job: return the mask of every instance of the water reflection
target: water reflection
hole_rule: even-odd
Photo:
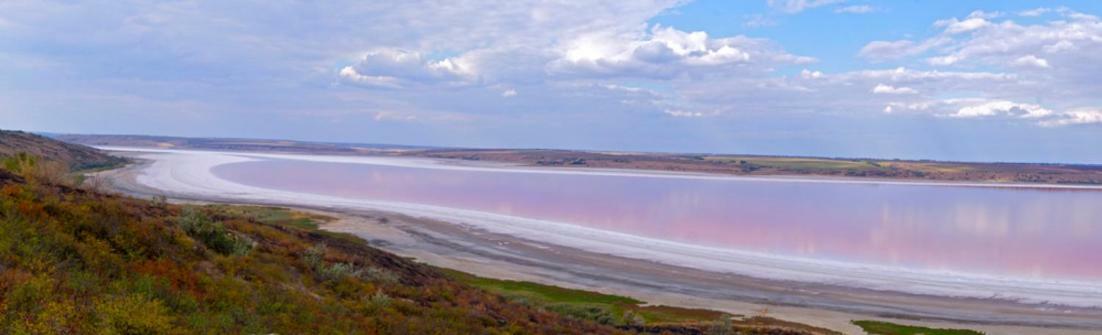
[[[213,171],[222,178],[253,186],[344,197],[408,202],[477,210],[524,217],[560,221],[669,240],[736,249],[936,269],[1049,277],[1102,279],[1102,225],[1102,192],[933,186],[779,182],[553,174],[532,174],[450,170],[284,160],[271,160],[223,165]]]

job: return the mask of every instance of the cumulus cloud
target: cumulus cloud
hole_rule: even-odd
[[[1102,20],[1095,16],[1081,13],[1065,8],[1036,11],[1025,15],[1042,14],[1053,17],[1044,21],[1031,20],[1024,23],[1008,19],[999,13],[975,12],[964,18],[953,18],[939,21],[934,25],[943,29],[924,39],[914,37],[902,40],[870,42],[862,49],[861,57],[876,61],[920,62],[939,68],[972,69],[981,68],[1005,74],[1001,79],[991,78],[992,85],[966,85],[959,83],[941,82],[939,87],[930,87],[920,84],[906,84],[927,94],[948,93],[950,87],[965,92],[978,93],[992,99],[1019,101],[1037,101],[1044,100],[1053,105],[1052,110],[1065,110],[1098,104],[1097,92],[1102,91],[1102,83],[1097,80],[1102,74],[1102,43]],[[895,106],[893,111],[906,110],[903,106]],[[1050,120],[1049,126],[1062,123]]]
[[[1058,117],[1041,121],[1040,125],[1048,127],[1053,127],[1073,125],[1092,124],[1102,124],[1102,108],[1078,108],[1061,113]]]
[[[1006,120],[1026,122],[1045,127],[1058,127],[1075,125],[1102,124],[1102,108],[1088,107],[1073,108],[1062,111],[1055,110],[1038,104],[1017,102],[1009,100],[978,98],[963,98],[959,99],[927,100],[907,103],[903,102],[891,102],[884,105],[883,113],[926,113],[940,118],[953,119],[991,120],[996,121]]]
[[[912,88],[906,87],[896,87],[889,85],[881,84],[877,84],[871,91],[872,93],[879,94],[917,94],[918,92]]]
[[[366,53],[357,64],[341,68],[339,75],[348,81],[354,83],[386,87],[402,87],[413,83],[424,84],[434,84],[438,83],[453,84],[460,84],[475,80],[474,68],[459,58],[446,58],[438,60],[428,60],[419,52],[396,49],[378,49]]]
[[[976,30],[990,25],[992,23],[981,17],[969,17],[963,20],[959,20],[955,18],[944,21],[938,21],[935,25],[940,27],[944,27],[946,33],[953,34],[957,34]]]
[[[1102,21],[1093,16],[1063,9],[1054,11],[1064,18],[1036,24],[1020,24],[1010,20],[990,21],[1002,17],[998,14],[975,12],[963,19],[954,18],[938,21],[935,25],[944,28],[943,33],[919,43],[909,40],[887,41],[877,41],[867,44],[863,52],[873,56],[894,57],[917,55],[927,51],[935,51],[939,53],[926,59],[927,63],[937,66],[949,66],[980,63],[987,65],[1006,65],[1039,69],[1052,68],[1067,59],[1072,66],[1083,67],[1102,59],[1098,51],[1102,51]],[[937,48],[917,48],[922,43],[937,44]]]
[[[767,41],[740,36],[720,38],[713,38],[703,31],[690,32],[655,25],[643,38],[626,40],[614,37],[600,36],[586,36],[570,42],[563,52],[561,58],[549,64],[549,71],[558,75],[573,75],[611,77],[672,78],[700,70],[711,74],[717,68],[733,68],[753,63],[763,64],[790,63],[800,64],[815,61],[811,58],[792,55],[780,50]]]
[[[1028,66],[1040,68],[1049,68],[1049,64],[1048,61],[1042,58],[1039,58],[1033,55],[1026,55],[1016,59],[1013,64],[1021,66]]]
[[[1052,111],[1036,104],[1019,103],[1005,100],[985,101],[979,101],[975,102],[968,100],[950,100],[950,103],[960,102],[966,105],[952,113],[946,114],[944,116],[956,118],[977,118],[1001,116],[1005,116],[1021,118],[1040,118],[1052,115]]]

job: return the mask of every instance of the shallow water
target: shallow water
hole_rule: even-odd
[[[594,175],[563,173],[520,173],[485,170],[465,170],[274,159],[218,165],[211,171],[220,178],[253,187],[360,199],[394,201],[482,211],[513,216],[556,221],[674,241],[739,250],[924,269],[1048,278],[1102,280],[1102,191],[973,187],[965,186],[768,181],[741,179],[706,179],[621,175]]]

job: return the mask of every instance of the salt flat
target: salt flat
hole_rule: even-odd
[[[1001,276],[962,272],[918,270],[899,267],[777,255],[759,252],[702,246],[591,228],[579,225],[471,210],[402,202],[371,200],[258,187],[219,178],[211,169],[229,164],[267,160],[302,160],[424,168],[548,174],[567,173],[624,174],[618,171],[579,172],[494,166],[462,166],[443,164],[431,160],[370,157],[346,157],[152,150],[129,151],[148,162],[129,170],[134,183],[149,193],[161,192],[172,197],[219,201],[292,205],[352,213],[378,212],[399,213],[411,219],[403,228],[445,239],[454,238],[459,245],[451,248],[466,250],[465,257],[493,259],[497,261],[525,260],[525,266],[570,267],[575,275],[556,278],[565,282],[589,276],[588,284],[599,284],[601,278],[622,288],[647,285],[669,288],[688,296],[699,295],[713,299],[740,299],[827,308],[861,313],[903,315],[962,321],[1089,327],[1102,327],[1099,308],[1102,304],[1102,283],[1094,281]],[[725,178],[717,176],[644,174],[656,178]],[[593,276],[598,263],[609,273]],[[664,278],[652,271],[664,268],[671,270]],[[598,257],[621,261],[621,269],[613,262],[594,260]],[[483,246],[491,239],[507,245]],[[343,231],[356,232],[355,227],[343,227]],[[823,182],[817,180],[782,182]]]

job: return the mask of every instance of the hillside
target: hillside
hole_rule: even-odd
[[[60,162],[73,170],[90,170],[108,168],[123,164],[125,160],[121,158],[111,156],[96,149],[82,145],[53,140],[42,136],[20,131],[0,130],[0,157],[9,157],[21,153],[26,153],[48,161]]]

